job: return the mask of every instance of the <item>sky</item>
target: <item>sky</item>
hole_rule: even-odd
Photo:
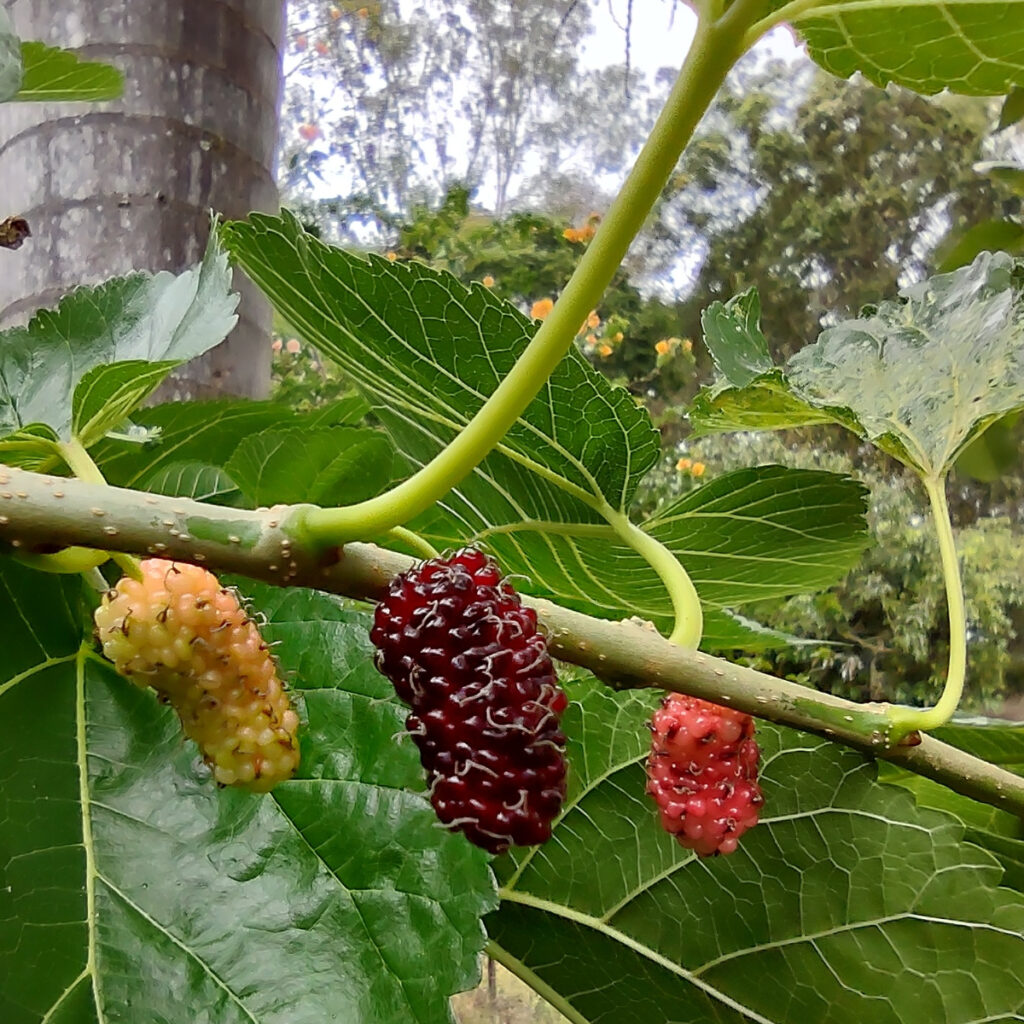
[[[681,1],[674,5],[668,0],[633,0],[631,36],[631,65],[652,72],[663,66],[680,66],[692,39],[696,22],[695,14]],[[591,5],[591,16],[594,28],[593,34],[584,47],[584,52],[596,67],[624,62],[624,37],[628,7],[627,0],[599,0]],[[796,59],[802,51],[788,28],[774,30],[760,45],[774,56]]]

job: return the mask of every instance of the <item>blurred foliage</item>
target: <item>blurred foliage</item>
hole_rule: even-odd
[[[648,257],[670,265],[683,245],[703,251],[683,330],[694,335],[700,311],[712,300],[729,298],[756,284],[762,295],[762,323],[778,362],[816,337],[820,329],[928,274],[934,266],[936,251],[949,233],[1020,209],[1020,199],[1004,182],[977,174],[974,164],[992,151],[990,139],[999,105],[989,100],[952,96],[929,98],[893,86],[882,91],[859,78],[842,82],[807,66],[756,63],[748,59],[735,70],[695,142],[689,147],[665,192]]]

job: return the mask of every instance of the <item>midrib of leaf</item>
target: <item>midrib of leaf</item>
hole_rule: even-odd
[[[97,871],[92,828],[92,814],[88,775],[85,684],[86,647],[84,641],[76,656],[76,745],[82,837],[85,861],[86,919],[88,939],[86,964],[83,972],[90,975],[94,1004],[99,1024],[104,1024],[105,1020],[100,995],[98,973],[96,969],[96,941],[95,886]]]
[[[503,900],[540,911],[601,933],[609,939],[622,945],[658,966],[674,974],[702,991],[708,996],[758,1024],[778,1024],[740,1003],[719,989],[698,977],[688,970],[628,935],[592,916],[539,897],[501,887],[498,894]]]
[[[76,661],[76,736],[82,840],[85,857],[86,921],[88,933],[87,961],[82,974],[91,976],[94,1004],[99,1024],[106,1024],[101,998],[96,946],[96,884],[97,880],[134,912],[202,968],[203,972],[237,1005],[254,1024],[260,1024],[237,995],[202,958],[142,909],[98,869],[92,829],[92,812],[93,802],[89,788],[88,767],[88,745],[85,688],[85,664],[89,659],[109,669],[109,665],[84,642],[78,652],[72,656]],[[75,985],[71,985],[47,1013],[51,1014]]]

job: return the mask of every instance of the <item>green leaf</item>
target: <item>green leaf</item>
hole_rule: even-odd
[[[974,165],[974,169],[981,173],[985,173],[1018,196],[1024,196],[1024,165],[1018,162],[996,161],[982,161]]]
[[[56,468],[61,462],[58,445],[59,439],[54,431],[45,424],[31,424],[0,439],[0,463],[11,466],[37,471],[43,471]]]
[[[973,226],[957,238],[954,244],[946,253],[938,264],[938,270],[943,273],[951,271],[970,263],[983,251],[1000,250],[1016,255],[1024,254],[1024,225],[1009,219],[988,220]]]
[[[742,385],[726,379],[699,394],[690,415],[697,432],[750,428],[756,418],[760,429],[773,429],[819,422],[839,422],[930,479],[942,477],[966,446],[995,420],[1024,406],[1024,266],[1005,254],[983,253],[968,267],[904,288],[899,299],[882,302],[876,309],[824,331],[817,342],[797,352],[782,371],[774,367]],[[728,349],[736,343],[709,320],[712,327],[705,339],[720,366],[728,366]],[[744,315],[743,304],[734,299],[722,309],[739,321]]]
[[[275,403],[232,400],[218,400],[186,403],[171,403],[141,410],[133,418],[137,424],[157,433],[157,438],[143,446],[108,438],[97,446],[92,455],[110,483],[125,487],[143,487],[146,480],[173,465],[183,462],[199,462],[220,467],[225,466],[239,443],[247,436],[278,425],[293,425],[302,421],[299,416]]]
[[[393,451],[390,440],[382,431],[351,427],[327,427],[315,428],[294,427],[269,429],[242,439],[225,468],[254,506],[306,502],[330,506],[354,503],[379,494],[391,480]]]
[[[859,71],[875,84],[883,87],[891,81],[929,95],[948,88],[951,92],[982,96],[1006,94],[1013,86],[1024,84],[1024,0],[989,2],[974,0],[946,0],[925,3],[903,0],[821,0],[813,6],[774,0],[772,8],[783,11],[792,6],[792,23],[807,42],[810,55],[822,68],[843,79]]]
[[[707,615],[702,646],[707,649],[783,647],[791,638],[718,611],[751,601],[819,590],[837,581],[856,564],[866,544],[864,487],[850,478],[829,473],[765,466],[725,473],[660,510],[644,527],[680,559],[691,576]],[[546,596],[566,606],[608,619],[631,614],[652,622],[661,630],[670,629],[674,614],[666,590],[635,551],[600,537],[554,535],[527,521],[494,531],[484,530],[474,536],[486,543],[507,571],[527,577],[516,583],[524,592]],[[447,519],[416,524],[439,548],[459,544],[460,535],[446,530]],[[530,539],[544,543],[527,548]]]
[[[294,218],[254,217],[224,226],[225,243],[291,326],[340,364],[363,391],[403,457],[415,468],[426,464],[469,421],[527,345],[536,325],[483,287],[466,288],[451,276],[415,263],[401,264],[349,254],[306,235]],[[475,540],[487,543],[507,571],[529,577],[523,589],[608,618],[637,613],[664,628],[671,622],[671,606],[661,583],[640,556],[609,532],[601,507],[626,511],[639,481],[656,459],[659,441],[646,412],[572,350],[504,441],[434,509],[410,525],[443,548]],[[759,508],[742,521],[748,478],[743,476],[733,530],[723,528],[728,512],[709,517],[701,534],[700,517],[687,511],[677,524],[654,522],[649,528],[680,554],[706,600],[717,607],[718,592],[751,596],[753,590],[728,576],[757,544],[758,518],[777,501],[782,522],[791,511],[805,523],[805,514],[778,494],[792,483],[798,492],[809,477],[787,478],[783,469],[753,498]],[[823,530],[801,535],[801,527],[769,526],[776,561],[790,563],[777,585],[784,589],[795,579],[832,582],[848,568],[862,545],[862,502],[857,485],[829,478],[836,488],[823,511]],[[723,616],[717,622],[724,634],[753,636]],[[817,569],[813,549],[827,533]]]
[[[820,645],[821,641],[803,638],[774,629],[724,608],[704,608],[704,626],[701,643],[703,650],[719,652],[738,650],[754,652],[790,647]]]
[[[21,46],[24,69],[20,90],[13,96],[13,100],[29,102],[86,101],[91,102],[114,99],[122,95],[124,83],[123,74],[117,69],[104,63],[80,60],[74,52],[51,47],[39,42],[23,42]]]
[[[962,451],[956,462],[957,470],[983,482],[992,482],[1006,475],[1018,464],[1020,455],[1015,427],[1019,417],[1019,413],[1012,413],[994,422]]]
[[[297,428],[312,432],[348,422],[353,415],[362,419],[362,399],[357,402],[345,399],[308,413],[297,413],[274,402],[227,400],[167,404],[142,410],[133,418],[138,427],[156,434],[155,439],[143,445],[107,437],[91,453],[109,482],[120,486],[153,489],[171,485],[183,466],[225,468],[243,441],[266,430]],[[185,493],[194,486],[191,471],[186,470],[182,478]],[[237,484],[224,473],[225,485],[237,493]]]
[[[96,443],[110,430],[121,425],[128,417],[163,381],[171,370],[180,363],[176,360],[153,362],[142,360],[132,360],[96,366],[82,377],[75,389],[72,404],[72,434],[87,447]]]
[[[20,40],[15,36],[7,11],[0,6],[0,102],[11,100],[17,93],[20,88],[23,77],[23,65]]]
[[[903,786],[912,792],[919,805],[950,812],[964,823],[966,838],[984,847],[998,857],[1005,870],[1004,883],[1024,892],[1024,822],[1016,815],[965,797],[937,783],[884,762],[879,763],[879,777],[884,781]],[[975,724],[955,723],[934,731],[934,736],[996,765],[1019,774],[1024,774],[1024,725],[998,720],[980,720]]]
[[[997,130],[1002,130],[1024,119],[1024,87],[1016,87],[1007,95],[1002,106],[998,123]]]
[[[255,604],[270,620],[267,628],[305,715],[300,775],[265,797],[213,787],[191,743],[183,742],[176,716],[150,693],[121,678],[82,641],[88,629],[80,604],[81,581],[40,575],[7,562],[0,574],[0,636],[5,642],[0,711],[7,726],[0,752],[0,946],[0,1018],[7,1024],[131,1020],[191,1024],[199,1020],[245,1024],[320,1024],[327,1020],[449,1023],[448,995],[475,982],[483,936],[479,915],[496,904],[486,854],[439,828],[421,789],[421,772],[413,744],[393,742],[405,714],[372,666],[365,614],[346,611],[338,600],[311,592],[249,588]]]
[[[572,765],[570,794],[550,844],[496,861],[503,904],[486,922],[501,961],[545,984],[572,1020],[597,1024],[645,1024],[663,1020],[779,1024],[802,1020],[845,1024],[941,1021],[951,1024],[1008,1019],[1024,1011],[1024,984],[1018,966],[1024,956],[1024,896],[998,886],[1002,871],[993,856],[963,840],[963,827],[948,815],[916,807],[910,795],[876,781],[874,762],[835,744],[790,730],[758,723],[765,801],[761,824],[744,836],[735,855],[698,860],[660,830],[651,799],[645,795],[646,720],[657,697],[636,692],[621,695],[584,683],[572,689],[574,701],[564,719]]]
[[[164,464],[163,467],[145,478],[145,489],[152,493],[191,498],[200,501],[235,507],[240,507],[243,502],[243,496],[238,486],[222,468],[198,461],[184,460]]]
[[[181,362],[200,354],[222,341],[234,325],[238,298],[231,290],[230,268],[213,235],[202,263],[178,275],[164,272],[115,279],[93,288],[80,288],[66,296],[54,310],[40,310],[27,325],[0,332],[0,432],[9,433],[35,421],[50,425],[62,439],[68,438],[72,425],[73,393],[86,372],[100,365],[135,360]]]

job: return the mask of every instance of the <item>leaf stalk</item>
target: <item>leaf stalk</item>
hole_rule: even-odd
[[[939,700],[934,707],[924,710],[893,706],[889,713],[893,723],[893,739],[898,741],[915,730],[925,731],[937,728],[948,723],[959,705],[962,698],[966,674],[966,615],[961,574],[945,490],[945,478],[923,477],[937,534],[948,606],[949,632],[949,660],[945,684]]]

